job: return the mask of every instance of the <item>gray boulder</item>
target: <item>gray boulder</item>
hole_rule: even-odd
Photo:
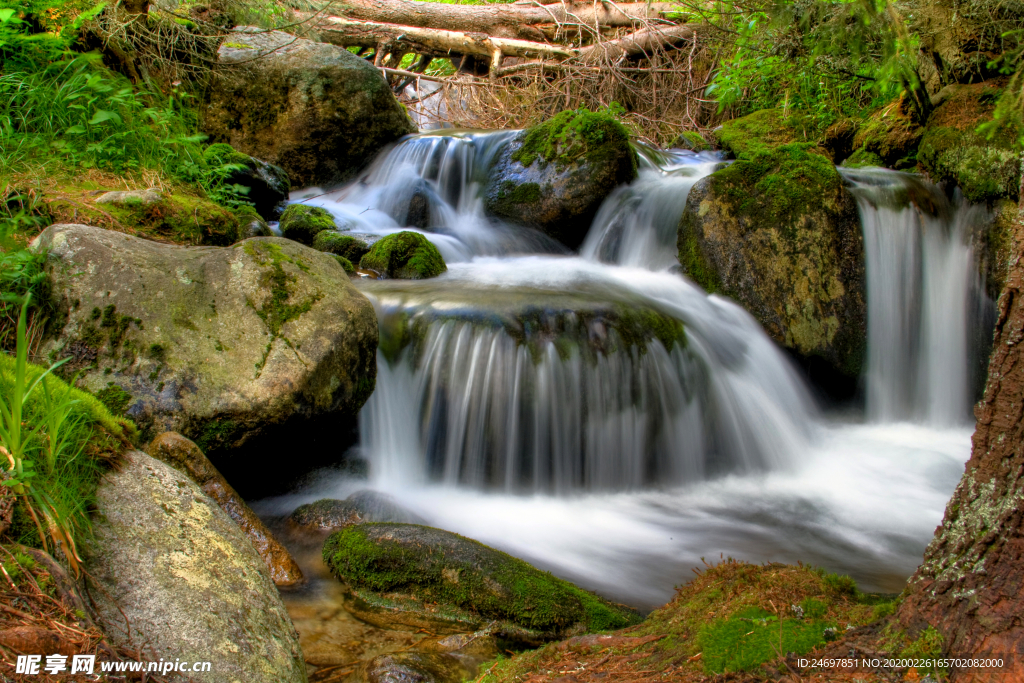
[[[294,447],[311,419],[329,415],[332,422],[354,418],[376,384],[377,319],[369,301],[352,286],[346,273],[333,257],[280,237],[252,238],[228,248],[192,248],[161,244],[90,226],[59,223],[46,229],[32,245],[47,252],[46,270],[51,277],[63,325],[42,350],[52,359],[71,358],[61,369],[70,374],[81,372],[80,385],[92,391],[111,408],[134,419],[146,437],[173,430],[193,440],[211,460],[260,436],[286,434]]]
[[[301,506],[295,510],[289,518],[292,525],[306,531],[325,533],[357,524],[376,522],[390,522],[419,524],[424,521],[416,515],[399,505],[391,496],[373,491],[358,491],[344,500],[323,499]]]
[[[574,250],[582,243],[601,204],[614,188],[637,177],[637,157],[630,144],[628,132],[609,112],[564,111],[549,120],[517,135],[505,148],[489,171],[485,192],[485,208],[490,214],[514,223],[538,229]]]
[[[302,39],[280,31],[262,32],[250,27],[237,28],[221,45],[202,124],[214,142],[228,142],[237,150],[284,168],[295,187],[338,182],[351,178],[386,145],[417,130],[378,70],[342,47]]]
[[[105,632],[114,644],[145,648],[147,657],[212,662],[211,672],[190,674],[191,679],[205,683],[234,683],[238,681],[305,682],[307,677],[297,635],[264,564],[244,534],[230,518],[185,475],[139,451],[128,453],[123,468],[107,476],[98,489],[93,539],[85,546],[85,567],[92,580],[90,592]]]

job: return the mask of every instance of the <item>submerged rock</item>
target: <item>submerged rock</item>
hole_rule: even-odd
[[[61,369],[70,374],[81,373],[80,385],[108,399],[104,402],[134,419],[148,438],[163,431],[176,431],[193,440],[214,462],[228,449],[239,447],[259,436],[283,435],[286,421],[291,448],[305,439],[313,418],[329,415],[335,430],[339,421],[352,420],[376,384],[377,319],[369,301],[354,288],[336,259],[283,238],[254,238],[229,248],[190,248],[161,244],[94,227],[66,224],[50,226],[32,245],[47,254],[46,269],[51,278],[63,324],[42,351],[52,359],[71,358]]]
[[[475,675],[476,667],[467,666],[458,658],[448,654],[427,652],[400,652],[377,656],[365,664],[361,673],[365,683],[460,683]]]
[[[203,153],[204,160],[210,165],[219,166],[231,165],[235,167],[225,175],[223,181],[228,185],[236,185],[246,189],[245,199],[253,204],[256,211],[264,220],[274,220],[279,212],[279,205],[288,199],[291,186],[288,176],[284,169],[238,151],[226,143],[218,143],[210,146]]]
[[[192,676],[202,682],[266,681],[301,682],[308,680],[297,635],[264,564],[238,526],[184,474],[136,450],[127,454],[123,468],[106,476],[98,489],[93,526],[94,537],[85,545],[85,566],[96,589],[89,591],[107,635],[115,645],[143,649],[145,659],[213,661],[213,671]]]
[[[442,256],[435,246],[421,234],[409,230],[385,236],[375,243],[360,261],[360,267],[374,271],[385,277],[399,279],[428,279],[446,272],[447,268]]]
[[[279,31],[264,32],[248,26],[236,29],[221,45],[203,118],[204,131],[216,142],[226,142],[238,150],[286,169],[294,185],[303,186],[340,182],[352,177],[386,145],[417,130],[378,70],[344,48],[304,39]]]
[[[147,452],[152,456],[186,474],[235,521],[249,539],[265,563],[275,584],[279,586],[293,586],[303,581],[302,572],[289,553],[272,534],[208,459],[194,442],[174,432],[165,432],[154,439],[147,447]]]
[[[301,506],[295,510],[289,518],[292,524],[306,531],[321,532],[328,532],[363,523],[379,522],[422,523],[422,519],[399,505],[391,496],[373,491],[360,491],[353,494],[343,501],[332,499],[323,499]]]
[[[327,231],[333,231],[337,229],[332,215],[324,208],[302,204],[291,204],[282,213],[279,225],[283,237],[297,241],[308,246],[312,246],[319,233]]]
[[[428,527],[408,524],[378,523],[353,526],[331,534],[322,549],[325,563],[351,593],[345,607],[359,618],[380,627],[414,629],[425,628],[437,634],[477,631],[485,622],[498,622],[495,632],[514,640],[538,643],[568,634],[619,628],[639,622],[639,615],[626,607],[615,605],[509,555],[453,533]]]
[[[809,144],[791,143],[774,148],[754,147],[731,165],[701,180],[692,188],[678,230],[679,260],[687,274],[708,292],[726,294],[748,310],[777,342],[805,357],[820,357],[849,378],[860,376],[866,346],[866,316],[863,244],[856,203],[830,160]]]
[[[583,241],[603,200],[619,185],[630,182],[637,177],[637,157],[630,144],[628,132],[610,113],[578,110],[563,112],[545,122],[522,132],[509,143],[490,170],[485,189],[485,207],[488,213],[503,219],[540,230],[570,248],[577,248]]]
[[[918,153],[918,162],[935,182],[948,181],[959,186],[968,200],[978,203],[1007,199],[1016,202],[1019,194],[1020,176],[1020,155],[1015,149],[1018,133],[1014,126],[1001,127],[992,139],[976,131],[979,126],[992,118],[996,103],[1002,91],[990,82],[971,85],[951,85],[943,89],[936,98],[939,105],[928,119]]]

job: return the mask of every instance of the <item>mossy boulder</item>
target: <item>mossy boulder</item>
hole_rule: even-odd
[[[342,257],[353,263],[359,263],[362,258],[370,249],[370,245],[365,240],[335,231],[331,230],[318,232],[311,246],[315,249]]]
[[[304,39],[279,31],[264,32],[247,26],[235,30],[221,45],[201,123],[213,142],[229,143],[234,149],[285,169],[295,187],[346,181],[368,164],[384,146],[417,130],[379,71],[344,48]]]
[[[830,160],[809,144],[791,143],[771,149],[746,152],[735,163],[699,181],[691,191],[678,230],[679,259],[686,273],[707,291],[731,297],[754,315],[771,337],[802,356],[823,358],[834,368],[850,378],[860,375],[866,341],[863,244],[856,202]]]
[[[253,205],[257,213],[265,220],[274,220],[279,213],[280,205],[287,200],[291,187],[290,179],[284,169],[238,151],[226,143],[216,143],[208,147],[203,154],[203,159],[210,168],[224,169],[223,182],[227,184],[245,188],[245,199]]]
[[[909,170],[917,165],[916,155],[924,130],[914,119],[913,113],[907,99],[901,98],[872,113],[859,126],[853,138],[854,153],[842,164],[848,167],[880,166],[901,170]]]
[[[337,228],[332,214],[324,208],[302,204],[290,204],[281,215],[279,226],[283,237],[297,241],[308,246],[313,245],[315,239],[318,234],[325,231],[333,231]]]
[[[447,271],[446,265],[440,253],[434,245],[421,234],[409,231],[405,231],[388,235],[376,242],[360,260],[360,267],[375,271],[384,277],[400,279],[429,279]]]
[[[162,241],[170,241],[180,244],[226,246],[245,238],[250,229],[251,214],[244,209],[234,212],[207,199],[180,193],[171,193],[154,189],[127,191],[113,191],[102,194],[95,199],[94,208],[87,205],[80,208],[82,216],[108,222],[107,214],[123,228],[131,230],[137,234]]]
[[[334,575],[347,586],[356,615],[368,622],[415,629],[427,626],[435,633],[473,631],[486,622],[498,622],[507,636],[540,642],[567,634],[615,629],[638,623],[641,617],[632,610],[611,603],[505,553],[450,532],[412,524],[376,523],[353,526],[331,534],[323,548],[323,559]]]
[[[696,131],[684,131],[677,136],[668,147],[673,148],[699,152],[710,150],[712,147],[704,138],[701,134]]]
[[[485,190],[485,209],[492,215],[514,223],[538,229],[571,248],[576,248],[582,243],[603,200],[620,184],[631,182],[637,175],[637,157],[630,144],[628,130],[609,113],[581,110],[567,110],[543,123],[523,131],[510,141],[489,170]]]
[[[728,121],[712,132],[719,147],[739,158],[771,150],[778,146],[791,143],[812,141],[816,139],[817,133],[806,117],[798,113],[787,113],[780,109],[768,109],[755,112],[746,116]]]
[[[84,567],[90,577],[90,596],[107,637],[116,646],[136,648],[143,644],[147,658],[215,662],[213,672],[196,678],[202,681],[266,681],[304,683],[308,678],[296,631],[261,558],[234,521],[187,476],[139,451],[130,451],[118,471],[108,474],[98,489],[92,536],[83,548]]]
[[[978,127],[991,119],[1002,90],[996,83],[980,83],[972,85],[954,85],[945,87],[936,99],[940,103],[928,120],[917,156],[920,165],[935,182],[945,181],[958,185],[968,200],[978,203],[1007,199],[1018,201],[1020,179],[1020,155],[1017,144],[1019,133],[1014,127],[1003,128],[990,138],[978,132]]]
[[[358,524],[376,522],[422,523],[419,517],[401,506],[391,496],[373,491],[360,491],[343,500],[323,499],[298,507],[289,517],[289,522],[293,527],[310,532],[329,532]]]
[[[331,256],[279,237],[250,239],[229,248],[191,248],[162,244],[90,226],[62,224],[48,227],[32,245],[47,254],[46,269],[52,281],[60,323],[41,351],[49,360],[70,359],[61,369],[69,376],[81,372],[79,384],[96,393],[115,386],[131,396],[124,411],[150,436],[172,430],[192,439],[220,468],[225,451],[251,443],[266,448],[271,435],[285,436],[291,449],[312,437],[314,423],[352,420],[375,386],[377,323],[371,303],[354,287],[338,262]]]
[[[240,227],[240,239],[247,239],[251,237],[268,237],[274,235],[268,224],[263,217],[258,214],[253,206],[244,205],[234,210],[236,217],[239,221]]]

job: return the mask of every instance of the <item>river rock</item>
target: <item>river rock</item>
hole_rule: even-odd
[[[1015,150],[1019,133],[1014,125],[1000,127],[992,139],[976,131],[980,125],[991,120],[1002,89],[989,82],[970,85],[949,85],[937,94],[936,100],[940,104],[928,119],[917,155],[918,162],[934,181],[947,181],[959,186],[968,200],[978,203],[1007,199],[1016,203],[1019,194],[1020,174],[1020,154]]]
[[[93,205],[81,204],[75,210],[81,209],[82,217],[108,223],[112,218],[122,230],[130,230],[135,234],[159,240],[194,245],[226,246],[246,238],[251,218],[246,210],[232,211],[208,199],[179,193],[170,193],[151,188],[142,190],[106,192],[96,198]]]
[[[835,370],[850,378],[859,377],[866,347],[866,321],[863,244],[856,202],[830,160],[807,143],[791,143],[772,148],[760,147],[741,153],[737,162],[698,181],[690,192],[678,231],[679,260],[686,274],[708,292],[727,295],[748,310],[777,342],[805,357],[821,357]]]
[[[420,233],[405,231],[388,235],[375,242],[368,252],[362,256],[359,267],[377,272],[383,277],[399,279],[429,279],[447,271],[447,267],[442,256],[435,246]]]
[[[294,526],[309,532],[328,532],[358,524],[376,522],[423,523],[422,519],[401,506],[390,496],[374,491],[358,491],[344,500],[322,499],[309,504],[302,505],[293,512],[289,519]]]
[[[62,324],[42,352],[52,358],[72,358],[63,368],[68,374],[81,373],[80,384],[97,394],[108,406],[133,418],[146,438],[165,431],[176,431],[191,439],[220,467],[217,457],[260,436],[259,447],[274,450],[265,437],[283,437],[291,450],[301,446],[321,418],[337,433],[341,421],[352,421],[376,383],[377,320],[370,302],[352,286],[345,272],[334,258],[283,238],[253,238],[228,248],[189,248],[157,243],[90,226],[58,223],[43,231],[32,247],[47,254],[46,269],[51,277]]]
[[[212,662],[212,672],[193,674],[193,680],[214,683],[257,681],[303,682],[307,679],[298,637],[263,562],[237,524],[187,476],[141,452],[129,452],[121,469],[108,475],[98,488],[93,525],[94,537],[84,545],[85,567],[93,584],[90,593],[108,638],[116,645],[147,650],[145,658]]]
[[[300,186],[334,183],[349,179],[370,162],[383,147],[417,130],[379,71],[344,48],[304,39],[279,31],[265,32],[249,26],[235,29],[220,46],[202,126],[215,142],[226,142],[239,151],[286,169],[293,185]]]
[[[321,207],[311,206],[303,204],[291,204],[282,213],[279,225],[283,237],[297,241],[308,246],[312,246],[317,235],[322,232],[336,230],[337,226],[331,213]]]
[[[245,199],[252,204],[259,215],[265,220],[274,220],[280,212],[280,205],[287,200],[291,187],[287,173],[280,167],[239,152],[226,143],[218,143],[209,146],[203,153],[204,160],[211,166],[221,166],[230,165],[235,167],[226,173],[223,179],[224,184],[239,186],[246,189]]]
[[[639,616],[630,609],[613,604],[507,554],[451,532],[419,525],[390,523],[375,523],[352,526],[333,533],[323,547],[324,562],[348,590],[346,608],[360,619],[377,626],[402,630],[424,628],[436,634],[474,632],[487,622],[497,622],[494,632],[515,640],[538,643],[568,634],[621,628],[639,622]]]
[[[332,230],[326,230],[317,233],[312,246],[317,250],[341,256],[354,264],[358,264],[363,256],[369,251],[372,244],[379,240],[379,236],[371,242],[360,235],[354,235]]]
[[[273,535],[207,458],[194,442],[174,432],[166,432],[156,437],[147,447],[148,454],[184,473],[194,482],[230,516],[246,535],[265,563],[274,583],[279,586],[293,586],[303,581],[302,572],[289,553]]]
[[[457,657],[442,653],[420,652],[400,652],[377,656],[364,665],[360,673],[362,681],[369,683],[460,683],[475,675],[476,667],[467,666]]]
[[[630,144],[628,132],[609,112],[564,111],[543,123],[521,132],[503,150],[489,171],[485,191],[485,207],[488,213],[514,223],[538,229],[572,249],[580,247],[603,200],[620,184],[631,182],[637,175],[637,157]]]

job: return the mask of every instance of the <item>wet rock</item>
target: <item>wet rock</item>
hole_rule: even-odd
[[[186,474],[231,517],[246,535],[266,564],[272,580],[279,586],[293,586],[303,581],[302,572],[289,553],[277,540],[203,453],[194,442],[174,432],[165,432],[154,439],[147,448],[148,454]]]
[[[312,421],[328,414],[332,423],[354,418],[376,383],[377,318],[369,301],[354,288],[336,259],[283,238],[254,238],[229,248],[190,248],[161,244],[94,227],[64,224],[48,227],[32,245],[47,252],[46,269],[51,278],[63,324],[41,351],[55,358],[73,357],[62,369],[71,374],[81,372],[80,384],[102,397],[109,407],[134,419],[146,440],[164,431],[175,431],[189,438],[223,470],[223,455],[258,438],[286,438],[292,449],[302,442]]]
[[[355,176],[384,146],[417,130],[378,70],[371,64],[340,47],[296,37],[280,31],[265,32],[249,27],[240,27],[221,44],[203,118],[204,130],[216,142],[229,142],[234,149],[285,169],[294,186],[307,186],[340,182]]]
[[[213,672],[196,676],[197,681],[224,683],[235,681],[273,681],[306,682],[306,670],[295,631],[264,563],[235,522],[187,476],[141,452],[128,452],[121,470],[108,474],[98,488],[92,538],[83,546],[85,566],[94,588],[89,591],[108,638],[116,645],[146,649],[146,657],[215,662]]]
[[[639,622],[639,616],[630,609],[610,603],[511,556],[464,537],[443,530],[410,524],[374,523],[353,526],[333,533],[324,544],[323,561],[350,592],[345,607],[359,618],[381,627],[403,629],[425,628],[437,634],[474,632],[486,622],[495,622],[493,631],[503,637],[524,642],[538,643],[581,632],[619,628]]]
[[[913,169],[917,163],[916,155],[923,133],[923,128],[915,121],[913,112],[907,99],[900,99],[881,108],[870,115],[859,126],[853,138],[852,145],[854,150],[850,157],[843,162],[843,166],[849,167],[878,166],[901,170]]]
[[[425,230],[430,226],[430,218],[431,200],[430,193],[424,189],[418,188],[413,194],[410,199],[407,212],[404,221],[400,221],[401,224],[408,227],[413,227]]]
[[[111,204],[123,206],[138,205],[150,205],[158,203],[164,200],[164,195],[160,190],[153,188],[128,191],[113,191],[105,193],[96,198],[95,203],[100,204]]]
[[[235,213],[239,220],[240,229],[239,234],[240,239],[247,239],[253,237],[269,237],[274,235],[268,224],[263,217],[259,215],[253,207],[244,206],[236,209]]]
[[[280,167],[242,153],[225,143],[218,143],[209,146],[203,153],[204,162],[212,166],[221,166],[230,165],[235,167],[224,175],[223,182],[228,185],[235,185],[246,188],[245,199],[252,204],[259,215],[265,220],[274,220],[279,213],[279,205],[288,199],[291,186],[287,173]]]
[[[293,512],[289,519],[294,526],[309,532],[329,532],[357,524],[376,522],[422,523],[422,519],[399,505],[391,496],[373,491],[361,491],[353,494],[344,500],[322,499],[313,503],[302,505]]]
[[[1014,126],[1001,127],[991,139],[977,132],[979,126],[992,118],[995,107],[1002,90],[993,83],[981,83],[972,85],[950,85],[941,92],[942,100],[927,122],[917,156],[920,165],[935,182],[946,181],[959,186],[968,200],[979,203],[1006,199],[1017,202],[1020,182],[1020,154],[1015,151],[1019,133]]]
[[[749,311],[778,343],[805,357],[817,357],[826,361],[834,370],[850,378],[859,377],[866,347],[866,316],[863,244],[856,202],[830,160],[808,143],[791,143],[772,148],[756,145],[741,153],[737,162],[697,182],[691,191],[678,230],[679,259],[686,274],[708,292],[727,295]]]
[[[476,667],[467,667],[459,658],[441,653],[403,652],[382,655],[374,658],[364,666],[360,675],[365,683],[460,683],[475,674]]]
[[[399,279],[428,279],[446,272],[447,268],[442,256],[435,246],[421,234],[409,231],[405,231],[385,236],[376,242],[360,260],[360,267],[377,272],[383,277]]]
[[[279,225],[283,237],[297,241],[308,246],[312,246],[319,233],[327,231],[333,231],[337,229],[332,214],[320,207],[310,206],[303,204],[291,204],[282,213]]]
[[[538,229],[570,248],[576,249],[583,241],[602,202],[618,185],[632,181],[637,175],[637,158],[629,143],[628,131],[609,113],[582,111],[564,111],[548,121],[522,132],[507,145],[489,171],[485,191],[485,207],[488,213],[511,222]]]
[[[330,230],[318,232],[312,245],[315,249],[340,256],[355,264],[359,263],[361,259],[370,249],[372,243],[377,241],[379,237],[371,242],[356,235]]]

